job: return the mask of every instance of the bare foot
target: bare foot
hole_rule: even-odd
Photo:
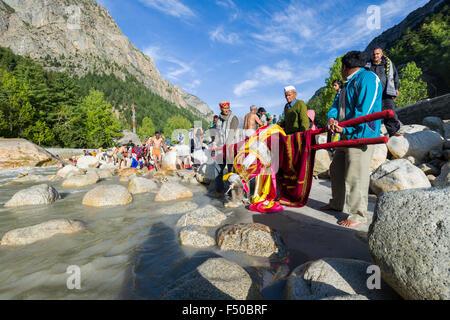
[[[361,224],[361,223],[350,220],[346,219],[348,220],[345,220],[337,223],[340,225],[346,227],[355,227]]]
[[[402,136],[405,134],[402,132],[398,132],[393,135],[395,136]]]

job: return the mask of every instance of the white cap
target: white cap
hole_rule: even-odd
[[[284,92],[295,91],[296,93],[296,88],[293,86],[288,86],[284,88]]]

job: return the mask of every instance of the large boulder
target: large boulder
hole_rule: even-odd
[[[432,182],[432,185],[436,187],[441,186],[450,186],[450,162],[447,162],[446,164],[441,167],[440,175]]]
[[[64,178],[66,178],[72,175],[81,175],[85,174],[86,170],[84,169],[82,169],[73,165],[66,165],[66,166],[58,170],[56,174],[61,177]]]
[[[176,171],[177,169],[177,154],[175,149],[164,154],[163,159],[162,157],[161,167],[163,170],[170,171]]]
[[[99,165],[99,160],[95,157],[89,155],[87,156],[81,156],[81,157],[77,159],[77,167],[81,168],[82,169],[97,168]]]
[[[234,262],[221,258],[211,258],[199,266],[193,271],[181,277],[163,293],[161,298],[165,300],[257,300],[262,299],[262,295],[253,283],[249,274],[240,266]]]
[[[164,183],[159,191],[156,196],[155,199],[156,202],[163,202],[177,200],[181,199],[192,198],[193,196],[193,192],[188,188],[180,184],[176,183]]]
[[[322,259],[308,262],[298,267],[292,271],[287,280],[285,291],[285,298],[291,300],[310,300],[333,299],[342,300],[347,297],[359,295],[359,299],[379,300],[389,300],[398,298],[395,292],[383,282],[380,283],[381,289],[369,289],[367,283],[369,278],[372,273],[367,272],[371,263],[352,259],[332,258],[324,258]]]
[[[185,227],[180,231],[179,236],[179,240],[182,246],[188,246],[196,248],[205,248],[210,247],[215,245],[215,239],[208,235],[206,228],[200,226],[194,225],[196,226],[189,226]]]
[[[66,219],[55,219],[32,226],[12,230],[3,235],[0,245],[5,246],[12,246],[27,245],[40,240],[46,239],[58,234],[70,234],[78,232],[86,228],[86,224],[82,221]]]
[[[50,204],[61,198],[56,189],[46,184],[41,184],[17,192],[13,196],[4,206],[7,207],[27,206],[32,205],[45,205]]]
[[[372,158],[370,162],[370,171],[372,172],[376,170],[379,166],[385,162],[386,162],[388,153],[388,149],[386,145],[387,144],[378,144],[374,146],[374,152]]]
[[[316,151],[313,175],[325,178],[329,177],[329,173],[328,172],[331,164],[331,160],[330,153],[328,150],[320,149]]]
[[[388,149],[395,159],[406,158],[410,155],[420,162],[423,162],[427,157],[430,151],[435,150],[441,150],[444,144],[444,140],[442,136],[438,133],[434,131],[427,130],[425,131],[421,131],[410,134],[406,134],[402,136],[395,136],[390,138],[387,144]]]
[[[209,162],[207,163],[203,164],[199,167],[196,177],[199,183],[209,184],[214,181],[218,174],[220,170],[219,166],[214,162]]]
[[[86,193],[82,200],[82,204],[84,205],[96,207],[113,206],[121,206],[126,205],[132,202],[133,198],[131,194],[125,187],[118,185],[103,185],[95,188]]]
[[[132,132],[128,130],[123,130],[122,132],[123,134],[122,138],[119,139],[118,142],[119,145],[124,145],[128,144],[130,140],[136,145],[140,145],[142,144],[137,134]]]
[[[0,169],[12,168],[26,166],[35,167],[39,167],[56,165],[59,161],[53,154],[35,144],[24,139],[6,139],[0,138]]]
[[[241,224],[227,225],[221,228],[217,234],[217,244],[220,250],[242,251],[252,256],[269,257],[274,254],[281,256],[286,256],[286,248],[277,232],[265,225],[257,223],[243,223]]]
[[[435,299],[450,300],[450,294],[450,201],[450,186],[437,188],[410,190],[386,193],[379,197],[374,212],[373,221],[369,228],[368,237],[369,250],[376,265],[380,267],[383,279],[405,299]]]
[[[159,187],[158,183],[154,180],[141,177],[131,177],[129,181],[127,189],[133,194],[147,193],[150,192],[157,192],[159,188]]]
[[[206,227],[214,227],[219,226],[226,220],[227,216],[223,213],[211,205],[206,205],[206,206],[185,214],[178,220],[177,225],[179,227],[183,227],[193,225],[201,226]]]
[[[96,184],[100,179],[100,178],[96,172],[92,171],[89,172],[83,175],[71,175],[63,181],[62,186],[64,188],[81,187]]]
[[[398,132],[406,134],[412,134],[418,132],[426,131],[430,129],[429,128],[423,125],[413,124],[409,125],[402,125]]]
[[[128,177],[135,176],[139,175],[139,172],[137,168],[125,168],[120,171],[118,175],[121,177]]]
[[[428,116],[430,117],[425,117],[422,122],[424,126],[428,127],[429,129],[437,132],[442,135],[444,135],[444,124],[440,117]]]
[[[413,165],[406,159],[397,159],[395,160],[389,161],[383,164],[374,172],[370,175],[370,187],[373,192],[378,195],[382,192],[385,192],[418,188],[423,188],[432,187],[424,172],[417,167]]]

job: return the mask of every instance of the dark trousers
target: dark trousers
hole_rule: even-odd
[[[232,172],[233,168],[233,164],[219,164],[220,170],[218,176],[217,176],[215,181],[216,183],[216,191],[221,192],[225,192],[225,185],[223,180],[224,172],[224,171],[227,166],[228,172],[228,173]]]
[[[384,120],[384,124],[388,133],[390,137],[394,135],[400,128],[400,122],[398,117],[395,111],[396,106],[393,98],[389,98],[383,98],[382,103],[382,109],[383,111],[391,109],[394,113],[394,117],[386,120]]]

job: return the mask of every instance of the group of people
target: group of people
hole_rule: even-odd
[[[342,66],[341,73],[343,81],[337,80],[332,84],[337,94],[327,116],[327,131],[332,135],[344,140],[380,137],[381,120],[343,128],[339,124],[343,121],[375,113],[384,110],[390,109],[394,111],[394,117],[384,121],[389,136],[399,135],[400,123],[395,113],[395,104],[394,100],[399,94],[400,85],[397,71],[391,60],[384,55],[381,48],[375,48],[368,63],[365,53],[358,51],[349,51],[342,59]],[[374,149],[373,144],[359,147],[345,147],[335,148],[332,163],[330,169],[332,189],[332,198],[326,206],[321,207],[321,210],[333,210],[340,211],[350,216],[345,220],[338,223],[343,226],[353,227],[366,222],[368,199],[370,164]],[[297,99],[297,92],[295,86],[286,86],[284,90],[284,95],[287,102],[280,120],[276,121],[288,135],[316,128],[314,124],[314,114],[313,110],[308,110],[304,101]],[[220,145],[233,145],[239,141],[239,120],[231,111],[229,102],[221,102],[220,107],[220,115],[215,116],[212,127],[218,130],[221,141]],[[272,123],[270,117],[253,105],[244,120],[244,138],[252,136],[259,127]],[[217,180],[216,193],[224,193],[224,188],[222,178],[226,167],[230,173],[233,168],[233,152],[230,158],[227,153],[226,162],[220,165],[220,170]]]

